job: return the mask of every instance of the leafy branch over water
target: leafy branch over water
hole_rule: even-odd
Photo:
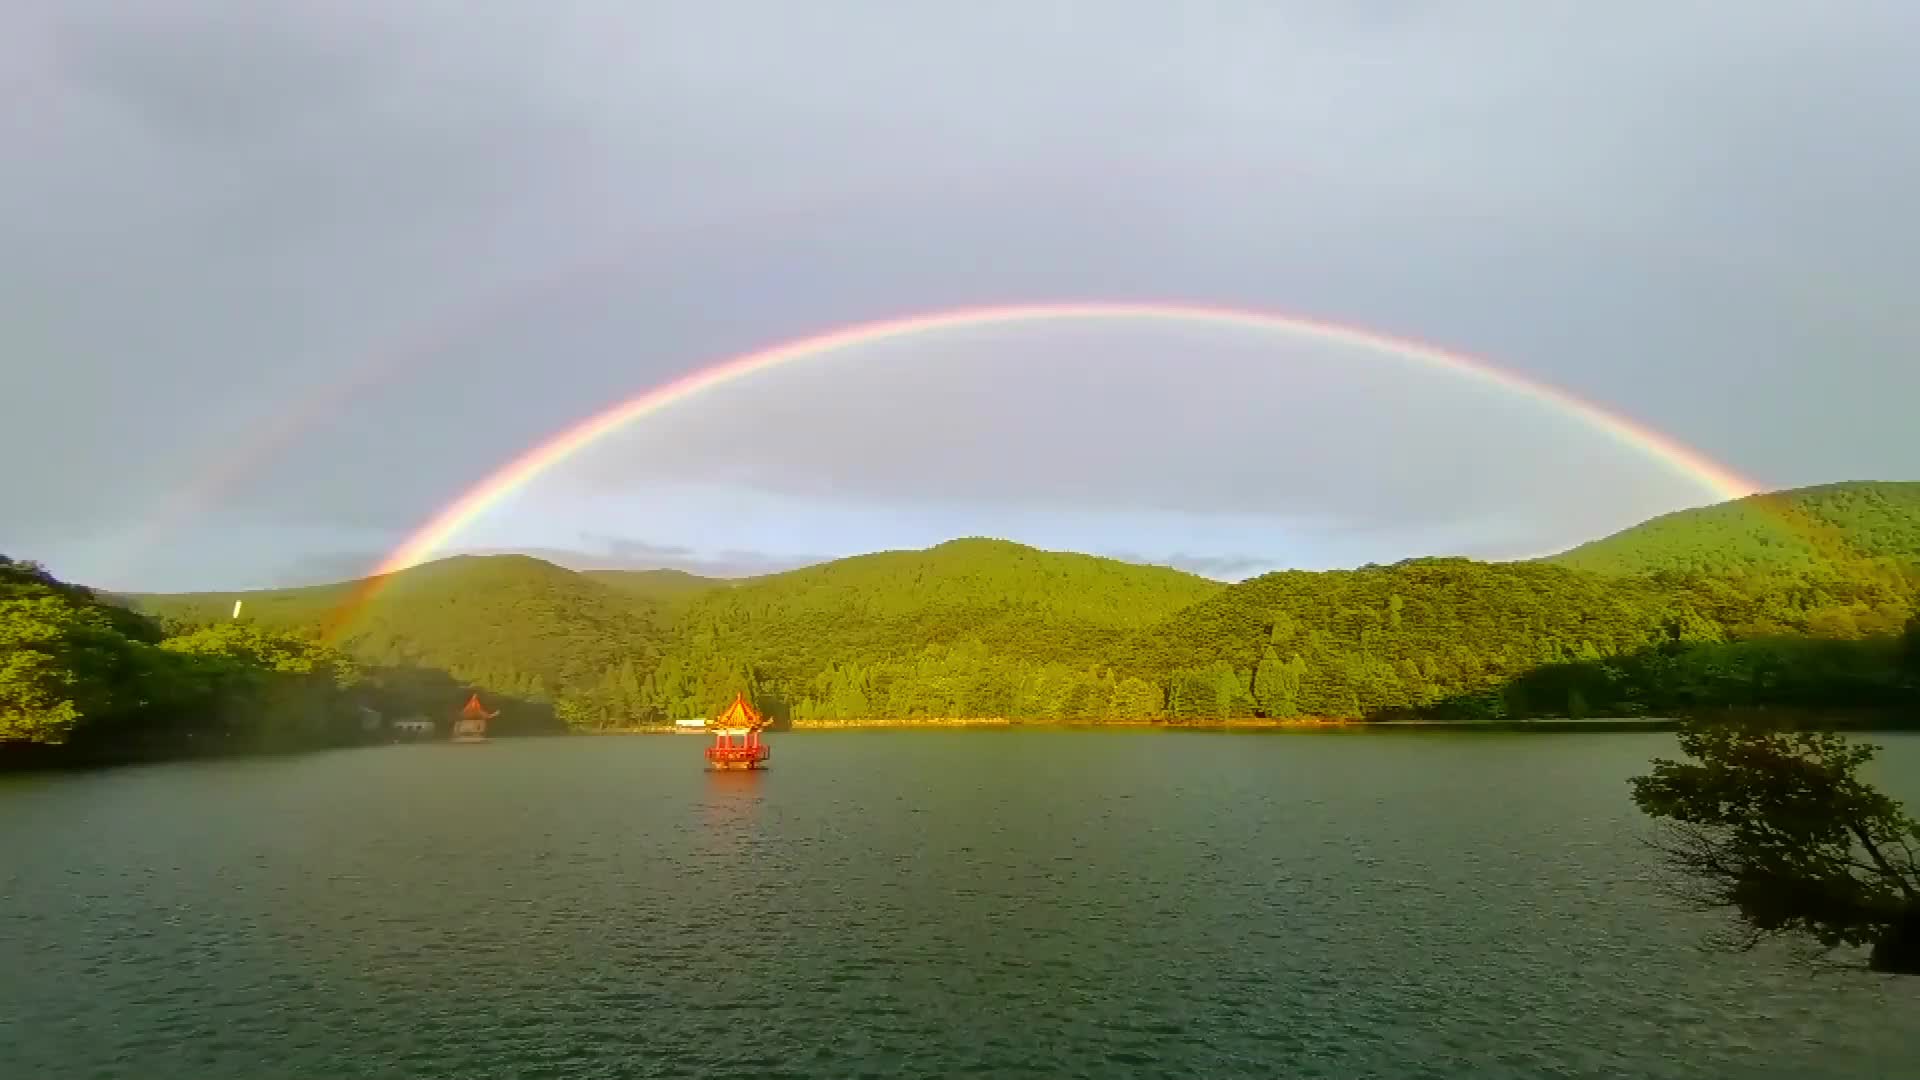
[[[1882,971],[1920,975],[1920,826],[1895,801],[1860,779],[1857,772],[1874,758],[1877,748],[1830,733],[1768,731],[1730,725],[1696,724],[1680,732],[1680,748],[1690,761],[1656,760],[1652,772],[1631,780],[1634,802],[1664,826],[1658,845],[1674,875],[1671,884],[1677,895],[1699,907],[1731,911],[1741,929],[1734,943],[1745,948],[1775,936],[1811,939],[1824,949],[1870,947],[1869,967]]]

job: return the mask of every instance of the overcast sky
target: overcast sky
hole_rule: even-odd
[[[0,33],[0,453],[0,550],[106,587],[163,589],[259,586],[353,575],[472,483],[556,429],[649,386],[742,351],[858,321],[985,303],[1170,299],[1316,315],[1481,355],[1657,428],[1767,485],[1919,477],[1920,85],[1911,71],[1920,7],[1909,2],[1345,2],[562,2],[539,4],[15,1]],[[1540,554],[1713,495],[1698,483],[1551,410],[1378,354],[1207,326],[1101,323],[975,330],[857,350],[730,385],[624,431],[544,476],[458,538],[455,547],[535,550],[576,564],[689,566],[730,572],[978,534],[1180,564],[1225,577],[1452,552],[1494,557]]]

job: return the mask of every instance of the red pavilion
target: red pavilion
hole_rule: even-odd
[[[488,711],[482,705],[476,692],[470,698],[454,726],[452,738],[454,742],[478,742],[486,739],[487,721],[498,716],[498,711]]]
[[[736,694],[734,701],[708,724],[715,734],[715,743],[704,752],[710,768],[719,770],[764,768],[770,752],[769,747],[761,741],[760,734],[769,721],[740,694]]]

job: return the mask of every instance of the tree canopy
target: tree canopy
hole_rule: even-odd
[[[1545,560],[1576,569],[1613,574],[1671,572],[1728,576],[1752,572],[1822,573],[1840,565],[1857,573],[1859,562],[1920,559],[1920,482],[1845,482],[1761,494],[1712,506],[1666,514]]]
[[[1920,975],[1920,826],[1896,802],[1858,778],[1878,748],[1831,733],[1766,731],[1729,725],[1698,724],[1680,732],[1680,748],[1688,760],[1656,760],[1650,773],[1632,780],[1634,802],[1666,828],[1661,845],[1681,896],[1705,907],[1730,909],[1743,929],[1742,945],[1781,935],[1802,936],[1825,948],[1871,946],[1870,965],[1877,969]]]
[[[0,556],[0,761],[105,760],[343,745],[385,737],[383,728],[367,723],[372,709],[437,714],[463,690],[447,676],[418,668],[392,669],[377,667],[294,630],[276,629],[243,620],[165,624],[46,574],[39,566]],[[538,726],[538,717],[523,709],[519,724]]]

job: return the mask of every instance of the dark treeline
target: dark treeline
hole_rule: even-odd
[[[270,630],[242,620],[201,625],[171,624],[105,601],[88,589],[56,580],[36,565],[0,556],[0,764],[52,764],[317,748],[387,740],[387,716],[417,714],[445,723],[468,690],[445,673],[422,668],[370,666],[297,633]],[[554,729],[552,708],[527,701],[501,710],[505,730]]]

